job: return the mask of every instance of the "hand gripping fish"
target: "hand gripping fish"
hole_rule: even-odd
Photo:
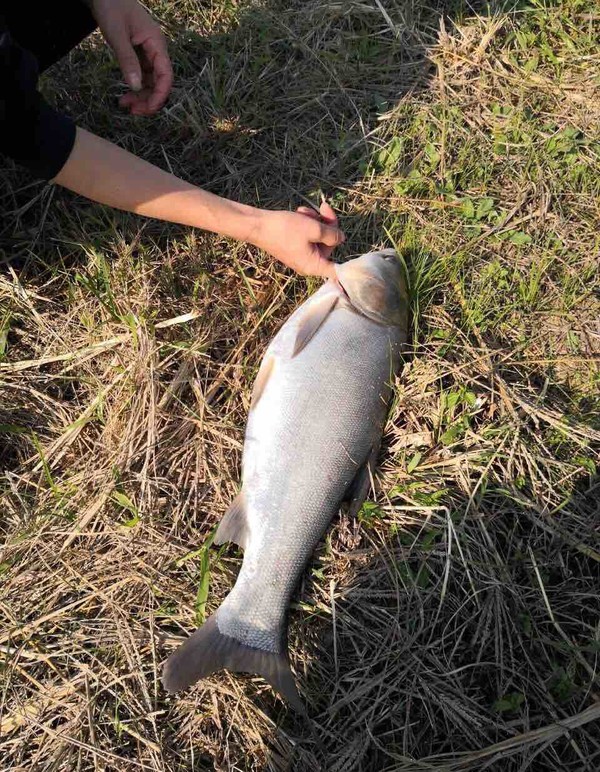
[[[243,450],[242,488],[222,519],[214,543],[234,542],[244,549],[244,559],[235,585],[216,612],[166,660],[162,680],[167,691],[175,692],[220,669],[261,674],[295,709],[304,710],[289,665],[287,646],[287,611],[291,596],[317,544],[344,500],[352,500],[358,509],[368,492],[371,472],[376,461],[391,394],[391,381],[398,367],[401,350],[407,338],[408,305],[402,267],[393,249],[367,254],[336,267],[338,283],[328,281],[291,315],[267,348],[254,385]]]

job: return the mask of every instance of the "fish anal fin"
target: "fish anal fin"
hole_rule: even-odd
[[[296,356],[308,343],[316,333],[328,316],[333,310],[339,299],[339,295],[333,291],[326,294],[310,303],[299,322],[292,357]]]
[[[347,513],[350,518],[356,517],[371,490],[381,446],[381,439],[378,439],[372,446],[368,456],[364,463],[358,470],[353,480],[346,491],[345,500],[348,504]]]
[[[248,538],[248,530],[243,489],[234,499],[225,513],[219,525],[213,542],[218,545],[228,542],[232,542],[245,549]]]
[[[235,672],[246,672],[260,675],[295,709],[300,712],[305,712],[286,654],[258,649],[246,645],[234,638],[223,634],[218,628],[217,615],[213,615],[180,646],[168,659],[163,669],[162,682],[167,692],[172,693],[185,689],[197,681],[223,668]]]

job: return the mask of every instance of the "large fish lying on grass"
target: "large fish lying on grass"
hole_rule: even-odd
[[[315,548],[344,499],[352,501],[356,510],[368,493],[372,469],[376,461],[391,391],[391,384],[407,334],[408,303],[402,268],[394,250],[368,253],[337,267],[338,283],[327,282],[291,315],[267,348],[254,385],[243,450],[242,489],[222,519],[214,543],[234,542],[244,549],[244,559],[236,584],[216,612],[166,661],[162,684],[173,693],[220,669],[260,674],[298,710],[303,707],[290,669],[287,650],[287,610],[293,591]]]

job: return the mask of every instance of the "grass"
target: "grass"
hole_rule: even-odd
[[[215,609],[233,582],[241,560],[235,550],[208,549],[215,525],[236,491],[248,398],[262,350],[281,322],[317,283],[293,276],[247,246],[109,210],[32,181],[5,162],[0,193],[5,214],[0,232],[0,533],[0,753],[3,769],[28,770],[413,770],[596,770],[600,764],[599,699],[599,387],[600,7],[592,0],[483,6],[386,0],[375,3],[152,3],[169,34],[177,81],[169,107],[149,122],[118,114],[115,65],[96,37],[52,70],[43,87],[86,126],[218,193],[266,206],[289,207],[324,194],[336,204],[348,239],[338,259],[392,242],[402,251],[412,278],[414,345],[398,380],[374,497],[354,522],[340,517],[308,567],[291,614],[289,646],[310,721],[294,716],[259,679],[220,673],[182,696],[167,698],[159,685],[160,664],[204,614]]]

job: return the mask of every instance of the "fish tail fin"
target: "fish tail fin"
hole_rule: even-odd
[[[286,653],[276,653],[262,650],[248,646],[220,632],[214,614],[182,644],[168,659],[163,669],[162,684],[170,694],[187,688],[198,680],[224,668],[236,672],[247,672],[261,675],[293,708],[300,712],[306,712],[295,683]]]

